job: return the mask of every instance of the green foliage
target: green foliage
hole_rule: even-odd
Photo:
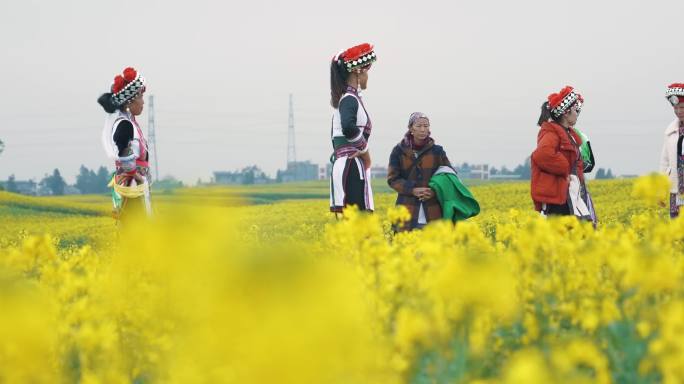
[[[96,194],[109,192],[108,184],[110,180],[111,174],[105,167],[101,166],[97,172],[90,170],[82,164],[79,171],[79,173],[76,178],[76,182],[75,187],[83,194]]]

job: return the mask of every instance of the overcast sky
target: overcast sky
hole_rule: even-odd
[[[288,93],[294,94],[297,159],[324,164],[330,155],[329,59],[339,50],[365,41],[374,42],[379,59],[370,73],[369,87],[364,96],[373,124],[371,151],[374,163],[386,164],[391,149],[404,134],[409,113],[420,110],[431,117],[433,138],[444,146],[451,161],[514,166],[528,157],[536,142],[538,109],[547,96],[567,84],[575,86],[587,99],[578,126],[590,136],[599,167],[610,167],[618,174],[646,173],[657,167],[664,129],[674,116],[664,96],[665,87],[671,82],[684,82],[684,30],[681,26],[684,4],[681,0],[645,1],[396,1],[191,1],[0,0],[0,138],[7,146],[0,158],[0,178],[38,179],[56,167],[72,183],[81,163],[90,168],[109,165],[99,139],[105,115],[95,99],[108,89],[114,76],[127,66],[135,66],[148,80],[148,93],[155,96],[159,166],[162,176],[170,174],[187,182],[209,179],[215,170],[233,170],[255,163],[272,175],[285,165],[287,149]],[[139,120],[147,132],[147,113]]]

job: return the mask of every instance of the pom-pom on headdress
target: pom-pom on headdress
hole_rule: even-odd
[[[125,104],[145,90],[145,80],[133,67],[129,67],[124,70],[122,75],[118,75],[115,77],[111,87],[112,97],[112,103],[117,106],[120,106]]]
[[[377,60],[376,54],[372,45],[367,43],[364,43],[348,49],[338,54],[333,58],[337,63],[339,65],[345,68],[347,72],[351,73],[358,69],[368,67]]]
[[[576,92],[572,86],[567,86],[560,91],[560,92],[552,94],[548,96],[548,108],[553,115],[557,118],[563,115],[573,104],[577,103],[577,112],[581,109],[582,104],[584,100],[580,94]]]
[[[668,86],[666,93],[666,97],[673,107],[680,103],[684,103],[684,83],[675,83]]]

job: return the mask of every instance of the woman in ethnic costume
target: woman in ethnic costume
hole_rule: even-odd
[[[676,83],[670,85],[666,91],[666,97],[672,106],[676,119],[666,128],[660,163],[660,172],[669,176],[671,184],[670,195],[670,218],[678,217],[681,205],[684,205],[684,150],[682,145],[684,138],[684,83]]]
[[[102,134],[102,141],[107,156],[114,161],[116,170],[110,185],[113,189],[112,193],[115,218],[125,223],[130,216],[150,216],[152,211],[150,202],[149,157],[148,146],[144,135],[136,119],[142,113],[144,104],[145,80],[135,69],[129,67],[124,70],[122,74],[115,77],[109,92],[103,94],[98,98],[98,102],[103,108],[107,114]]]
[[[587,138],[580,132],[575,127],[584,99],[571,87],[567,86],[559,92],[549,95],[546,102],[542,105],[542,112],[538,122],[540,128],[537,140],[537,147],[531,155],[531,194],[536,210],[545,215],[574,215],[581,219],[591,221],[595,226],[597,221],[592,201],[585,183],[584,172],[590,172],[594,164],[594,157]]]
[[[331,63],[331,105],[334,109],[332,119],[331,136],[334,152],[331,158],[332,166],[330,189],[330,211],[340,213],[347,205],[356,205],[361,211],[373,211],[374,206],[370,180],[370,169],[371,163],[368,145],[372,124],[359,91],[367,88],[368,72],[372,63],[376,61],[376,56],[372,45],[365,43],[346,50],[334,56]]]

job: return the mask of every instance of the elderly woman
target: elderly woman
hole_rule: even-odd
[[[424,113],[416,112],[410,115],[407,131],[402,141],[394,147],[390,155],[388,171],[388,185],[399,193],[395,204],[405,206],[411,214],[411,220],[398,230],[410,230],[422,227],[431,221],[441,219],[443,215],[439,203],[435,197],[435,193],[428,185],[432,177],[442,165],[451,168],[451,164],[442,146],[436,145],[434,139],[430,136],[430,120]]]
[[[668,126],[665,132],[660,164],[660,172],[669,176],[671,183],[670,196],[670,217],[673,218],[679,216],[680,206],[684,205],[684,152],[682,148],[682,143],[684,139],[684,83],[676,83],[670,85],[666,91],[666,96],[673,108],[673,111],[676,117],[672,123]]]
[[[117,221],[126,222],[129,217],[151,215],[151,208],[149,188],[149,155],[147,141],[136,119],[143,111],[144,101],[143,97],[146,87],[145,79],[132,67],[124,69],[123,73],[115,77],[109,92],[103,94],[98,98],[98,102],[107,114],[102,134],[103,146],[108,157],[114,162],[116,171],[110,186],[112,186],[113,212]]]

